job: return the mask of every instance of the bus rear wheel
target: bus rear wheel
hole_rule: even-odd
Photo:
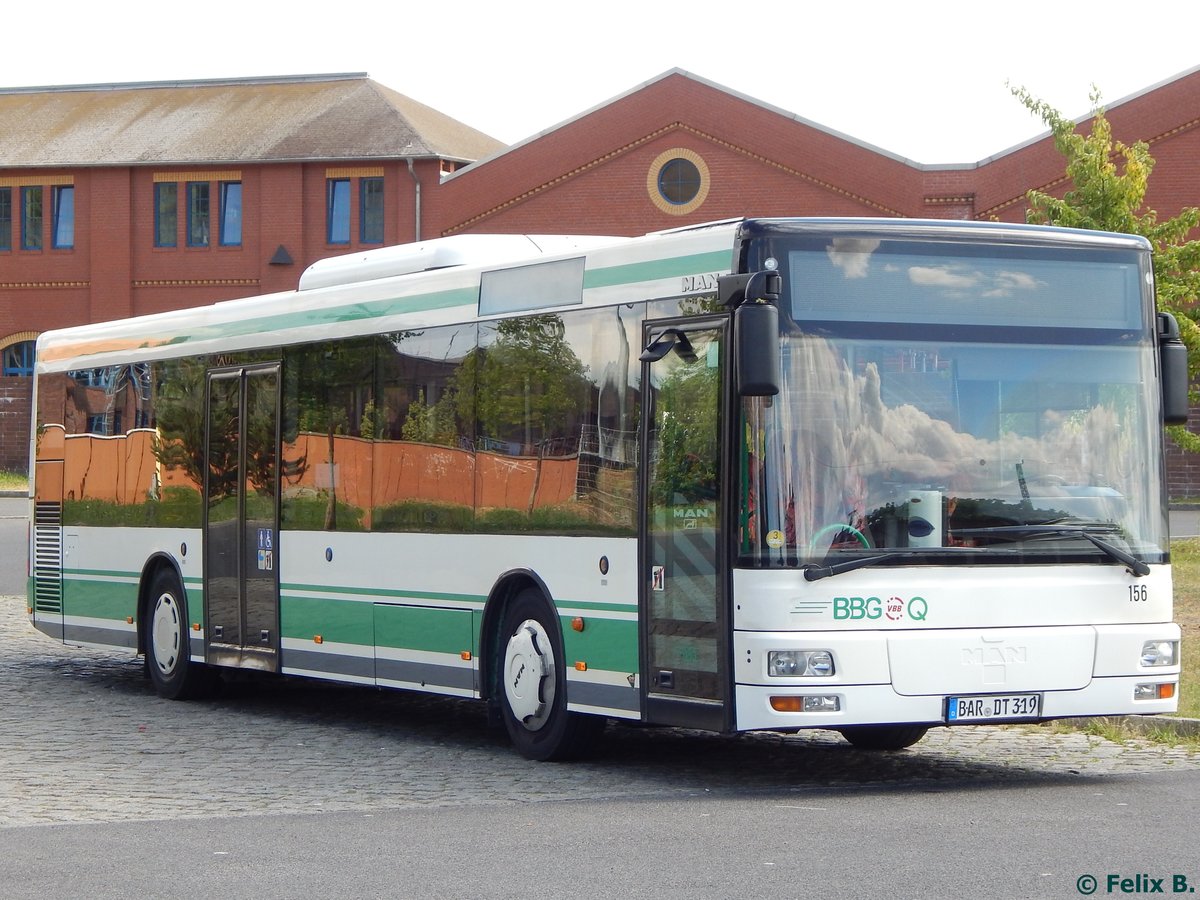
[[[548,603],[537,589],[528,588],[516,595],[505,613],[502,636],[503,652],[500,675],[503,718],[510,740],[517,751],[528,759],[545,761],[578,758],[591,748],[606,724],[603,718],[567,711],[561,637]]]
[[[904,749],[917,743],[924,737],[928,730],[926,726],[911,726],[890,725],[886,726],[859,726],[839,729],[845,739],[858,749],[877,751],[894,751]]]
[[[212,675],[206,666],[191,661],[186,597],[177,577],[169,570],[161,569],[154,576],[150,586],[150,595],[146,611],[145,652],[148,674],[157,694],[166,699],[178,700],[191,699],[205,693],[212,683]]]

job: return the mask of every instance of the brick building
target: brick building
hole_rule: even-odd
[[[920,165],[679,70],[673,70],[510,148],[360,75],[0,90],[0,340],[5,374],[0,379],[0,468],[24,467],[32,338],[46,329],[291,288],[306,265],[318,258],[384,244],[467,232],[635,234],[740,215],[849,215],[1024,220],[1026,191],[1063,189],[1063,161],[1046,137],[967,165]],[[1200,199],[1200,67],[1108,107],[1116,138],[1147,141],[1157,162],[1147,203],[1165,218]],[[1172,458],[1172,494],[1200,497],[1200,465]]]

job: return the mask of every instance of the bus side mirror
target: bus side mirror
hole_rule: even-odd
[[[1163,420],[1166,425],[1181,425],[1187,423],[1190,404],[1188,394],[1189,383],[1187,350],[1181,339],[1178,323],[1170,313],[1157,313],[1157,334],[1160,363]]]
[[[733,324],[736,353],[736,371],[738,394],[743,397],[774,396],[780,392],[781,372],[779,341],[779,316],[777,307],[768,303],[753,302],[744,304],[735,310]]]
[[[734,357],[738,394],[743,397],[773,396],[779,393],[782,379],[779,340],[779,314],[777,305],[782,288],[779,272],[763,271],[753,273],[724,276],[718,279],[719,298],[723,305],[734,308],[733,319]]]

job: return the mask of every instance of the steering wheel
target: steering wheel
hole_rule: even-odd
[[[808,545],[810,550],[815,549],[820,539],[826,535],[844,532],[848,532],[865,548],[870,548],[870,542],[866,535],[858,529],[848,524],[838,523],[833,523],[821,527],[814,533]]]

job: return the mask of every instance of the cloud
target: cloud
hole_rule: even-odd
[[[964,290],[975,288],[981,283],[982,278],[979,272],[952,271],[950,267],[941,266],[939,267],[911,266],[908,271],[910,281],[916,285]]]
[[[1007,270],[989,273],[948,266],[913,266],[908,269],[909,281],[916,285],[959,292],[975,291],[978,296],[992,298],[1013,296],[1019,294],[1031,294],[1044,287],[1044,283],[1026,272]]]
[[[859,279],[867,276],[871,254],[878,248],[881,242],[879,239],[852,238],[834,238],[831,246],[826,249],[831,262],[842,271],[847,279]]]
[[[1026,293],[1033,292],[1044,286],[1044,283],[1025,272],[1011,271],[1002,271],[993,274],[993,286],[986,292],[984,296],[995,297],[1011,296],[1017,293]]]

